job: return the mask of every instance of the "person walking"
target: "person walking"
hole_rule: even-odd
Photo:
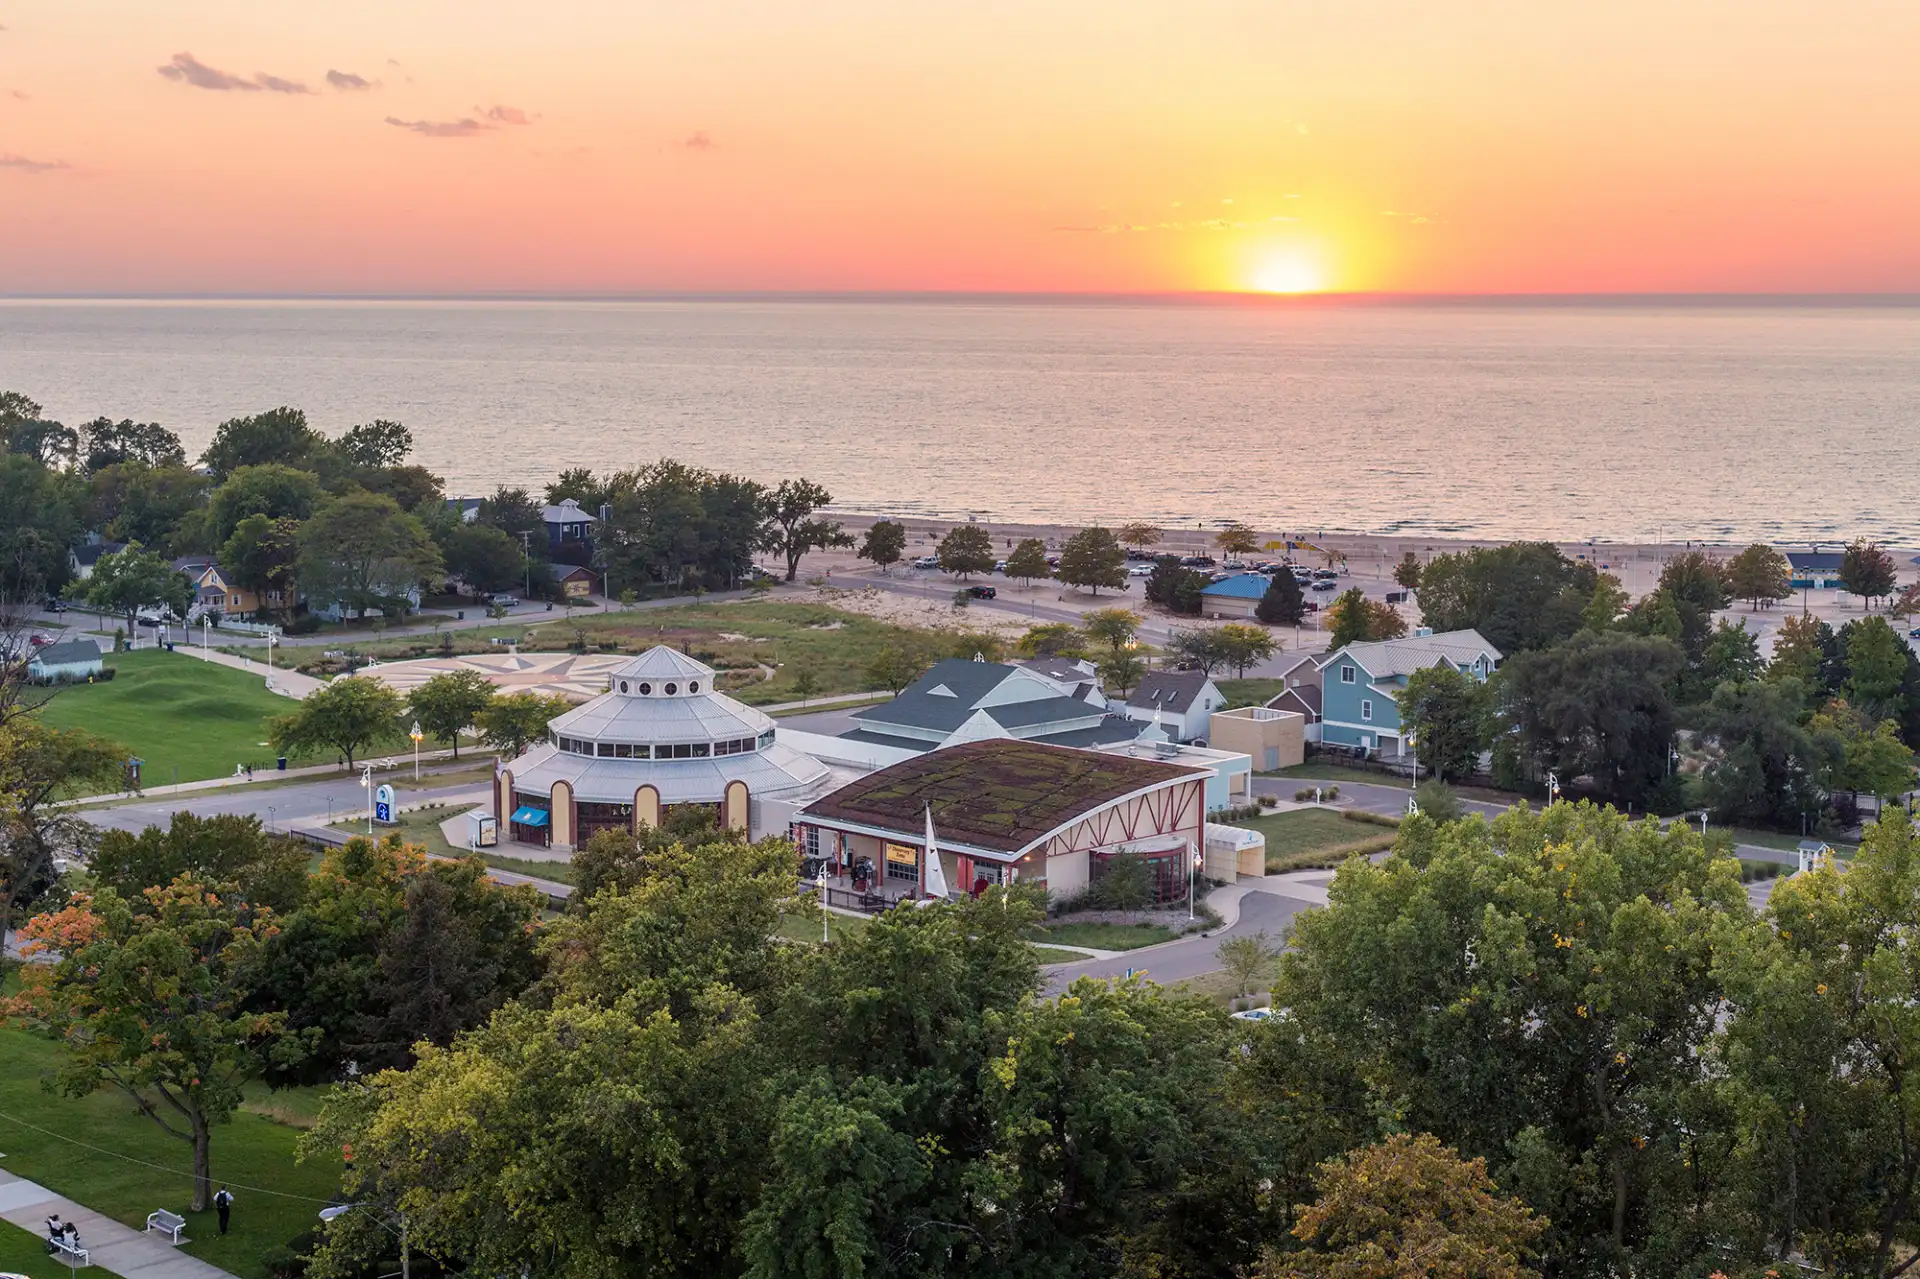
[[[227,1234],[229,1226],[231,1207],[234,1201],[234,1197],[224,1184],[213,1199],[217,1214],[219,1234],[223,1236]]]

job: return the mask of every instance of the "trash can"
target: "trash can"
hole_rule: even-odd
[[[175,647],[173,642],[169,640],[166,643],[166,651],[170,653],[175,652]]]
[[[464,621],[464,610],[458,610],[456,613],[456,621]]]
[[[288,767],[288,758],[285,756],[279,756],[277,759],[277,771],[287,771]]]

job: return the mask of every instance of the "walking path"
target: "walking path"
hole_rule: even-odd
[[[173,651],[212,663],[263,676],[268,690],[298,700],[326,686],[326,681],[289,669],[268,667],[262,663],[246,657],[237,656],[196,645],[180,644]]]
[[[158,1235],[144,1233],[84,1207],[33,1182],[0,1171],[0,1218],[29,1231],[37,1238],[45,1240],[45,1218],[54,1213],[78,1224],[79,1236],[93,1266],[130,1279],[236,1279],[230,1273],[181,1251]]]

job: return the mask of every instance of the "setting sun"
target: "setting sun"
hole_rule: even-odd
[[[1319,292],[1328,288],[1326,274],[1321,264],[1305,254],[1295,252],[1266,258],[1255,267],[1250,282],[1251,291],[1278,294],[1297,294]]]

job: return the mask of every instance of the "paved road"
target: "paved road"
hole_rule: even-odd
[[[1199,935],[1102,959],[1049,968],[1046,973],[1046,990],[1057,994],[1078,977],[1119,978],[1132,969],[1166,985],[1220,970],[1222,966],[1216,954],[1222,940],[1264,932],[1278,942],[1286,937],[1292,918],[1301,911],[1323,904],[1331,872],[1264,881],[1249,881],[1251,887],[1240,900],[1240,917],[1230,926],[1209,935]]]
[[[151,796],[137,802],[87,810],[85,817],[98,826],[131,831],[167,824],[174,813],[183,811],[202,816],[233,814],[254,816],[278,829],[297,822],[327,822],[366,812],[366,796],[357,773],[284,785],[245,785],[216,790]],[[400,792],[400,802],[407,806],[485,790],[485,784],[469,780],[457,785]],[[374,774],[375,785],[410,773],[403,767]],[[423,782],[431,784],[431,774],[423,774]]]

